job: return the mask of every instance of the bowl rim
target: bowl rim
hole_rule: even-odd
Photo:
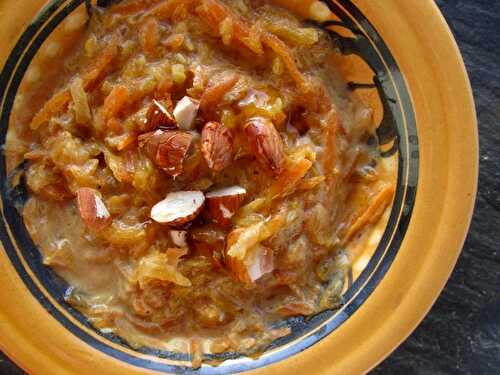
[[[447,231],[448,236],[455,235],[455,239],[463,238],[450,247],[454,248],[447,257],[445,266],[437,270],[434,278],[435,282],[424,294],[416,288],[418,274],[415,275],[415,282],[411,287],[410,292],[400,297],[398,302],[400,307],[411,297],[421,300],[414,313],[405,320],[407,324],[392,324],[398,329],[386,338],[383,345],[379,343],[370,347],[366,344],[360,348],[353,344],[350,337],[350,349],[357,348],[358,357],[362,351],[365,360],[358,358],[358,363],[354,365],[353,356],[347,358],[350,370],[357,369],[363,372],[373,366],[392,351],[415,327],[431,306],[448,277],[458,256],[472,213],[472,209],[477,183],[477,157],[476,162],[471,164],[465,169],[466,181],[459,190],[469,192],[469,198],[462,201],[454,211],[454,215],[461,212],[466,218],[457,223],[449,217],[443,217],[442,220],[449,221],[449,225],[454,228]],[[345,360],[334,363],[325,360],[333,348],[338,347],[335,343],[347,330],[346,326],[353,326],[360,325],[366,329],[370,328],[371,332],[367,332],[357,339],[368,338],[375,334],[375,330],[388,330],[389,322],[378,326],[365,317],[368,313],[367,302],[371,307],[371,311],[376,311],[380,309],[373,301],[379,299],[393,300],[387,293],[382,293],[382,284],[386,284],[396,277],[391,277],[407,265],[395,267],[400,259],[396,259],[382,282],[368,299],[363,306],[363,320],[361,315],[355,314],[342,326],[338,330],[333,337],[327,337],[306,351],[288,359],[253,371],[268,372],[274,371],[285,372],[289,366],[297,365],[302,358],[302,367],[305,363],[314,367],[317,371],[327,373],[340,371],[345,365]],[[456,102],[455,110],[461,113],[460,118],[464,120],[464,126],[469,126],[468,134],[473,127],[471,142],[468,149],[462,141],[461,146],[466,148],[466,155],[477,154],[477,135],[474,108],[470,86],[460,54],[451,34],[436,5],[430,0],[418,4],[421,14],[428,15],[427,21],[435,26],[433,33],[440,33],[440,47],[452,53],[452,71],[457,73],[452,86],[463,94],[459,98],[455,98]],[[5,332],[7,339],[0,342],[0,347],[20,365],[28,371],[37,368],[42,357],[46,357],[47,363],[51,363],[54,369],[62,366],[55,360],[59,356],[49,357],[37,351],[37,346],[33,345],[30,352],[30,342],[26,339],[24,348],[17,348],[20,342],[16,343],[16,331],[9,325],[10,332]],[[356,4],[370,20],[375,19],[376,13],[367,0],[359,0]],[[23,287],[17,286],[10,290],[0,292],[3,298],[15,298],[20,291],[26,292]],[[98,351],[79,348],[79,351],[84,351],[86,355],[103,355]],[[13,278],[18,276],[13,274],[8,265],[1,261],[0,265]],[[66,336],[63,340],[74,348],[78,348],[78,344]],[[416,200],[422,201],[422,190],[420,185]],[[17,309],[13,309],[14,313],[22,315],[22,305]],[[44,328],[49,329],[53,326],[52,322],[45,322]],[[18,326],[19,333],[27,334],[26,329]],[[414,95],[413,99],[417,105],[420,99]],[[386,0],[393,3],[397,7],[397,0]],[[452,145],[448,145],[448,151],[452,152]],[[368,15],[371,11],[374,19]],[[2,280],[6,283],[9,278]],[[130,370],[137,369],[133,366]],[[397,62],[401,67],[401,61]],[[418,269],[423,269],[423,265]],[[0,280],[4,279],[0,275]],[[384,346],[384,350],[379,349]],[[117,366],[116,371],[120,371]],[[410,74],[407,78],[411,79]],[[0,329],[3,333],[4,329]]]

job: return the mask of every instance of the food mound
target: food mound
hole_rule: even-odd
[[[133,347],[146,346],[192,353],[195,365],[199,365],[203,354],[229,352],[256,354],[277,338],[290,334],[283,319],[293,316],[306,316],[339,306],[347,274],[354,255],[348,249],[363,239],[391,204],[394,192],[393,172],[384,167],[377,150],[373,112],[346,85],[333,65],[340,54],[326,32],[306,24],[288,10],[263,0],[125,0],[105,8],[94,7],[89,18],[82,11],[65,25],[80,21],[80,31],[62,32],[46,43],[18,92],[5,150],[10,169],[24,161],[30,197],[23,209],[24,221],[47,266],[51,267],[71,285],[64,298],[83,313],[98,330],[119,335]]]

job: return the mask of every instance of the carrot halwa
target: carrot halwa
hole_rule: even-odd
[[[67,30],[46,43],[18,94],[5,149],[10,169],[27,160],[26,177],[31,196],[23,209],[24,221],[47,266],[51,267],[71,285],[64,298],[83,313],[97,329],[118,335],[134,347],[145,346],[190,352],[197,366],[203,353],[234,351],[250,354],[264,350],[274,339],[290,334],[280,322],[289,316],[309,315],[339,306],[347,274],[355,255],[350,250],[375,226],[392,201],[395,190],[393,172],[383,163],[377,150],[373,112],[348,89],[333,64],[339,52],[326,32],[302,22],[289,11],[265,0],[123,0],[105,9],[94,6],[90,18],[82,11],[66,21]]]

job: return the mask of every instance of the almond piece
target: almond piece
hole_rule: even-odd
[[[159,223],[175,226],[181,225],[191,221],[201,212],[205,199],[203,192],[199,191],[178,191],[180,192],[169,193],[164,200],[160,201],[151,209],[151,213],[150,215],[153,220]]]
[[[162,134],[165,132],[161,130],[156,130],[139,135],[137,139],[139,147],[143,149],[143,150],[150,159],[154,161],[156,157],[157,150]]]
[[[274,255],[272,249],[260,245],[255,248],[251,250],[245,260],[245,264],[247,265],[247,272],[249,280],[253,283],[265,275],[273,271],[274,269]]]
[[[194,121],[198,112],[200,105],[199,101],[188,96],[184,96],[177,104],[173,112],[174,117],[179,127],[184,130],[191,130],[193,127]]]
[[[217,172],[221,171],[230,165],[233,159],[233,147],[232,149],[233,137],[231,131],[227,128],[217,122],[207,122],[202,130],[201,139],[201,150],[209,168]]]
[[[254,282],[264,275],[274,270],[274,258],[273,251],[260,244],[264,241],[278,233],[281,228],[286,224],[285,213],[279,213],[272,217],[244,228],[236,228],[229,233],[226,240],[226,246],[224,252],[225,264],[230,270],[234,278],[239,281],[250,284]]]
[[[77,205],[82,219],[86,226],[90,229],[98,231],[106,228],[113,222],[109,212],[101,198],[99,196],[96,190],[89,188],[79,188],[77,192]]]
[[[231,223],[230,219],[231,219],[240,207],[246,195],[246,190],[239,186],[234,186],[225,188],[213,191],[206,194],[206,200],[210,216],[213,221],[223,226],[229,226]]]
[[[274,255],[272,250],[262,245],[259,244],[248,251],[244,259],[241,259],[237,257],[230,257],[226,252],[225,261],[226,265],[229,269],[233,277],[238,281],[248,284],[253,284],[265,275],[273,271],[274,269]],[[231,239],[233,232],[236,237],[239,232],[232,231],[228,237],[228,245],[230,245],[233,240]]]
[[[180,175],[183,171],[183,164],[192,141],[193,135],[187,132],[177,131],[167,131],[157,130],[157,131],[144,134],[139,137],[139,145],[143,148],[145,152],[157,166],[161,168],[168,174],[174,177]]]
[[[187,231],[183,230],[171,230],[169,234],[171,239],[174,244],[175,245],[181,248],[185,248],[188,247],[187,240]]]
[[[183,170],[183,164],[192,141],[192,136],[190,133],[182,132],[166,132],[159,144],[155,160],[157,165],[161,167],[168,174],[175,177],[181,174]]]
[[[177,129],[177,123],[174,117],[163,104],[158,101],[154,99],[148,110],[146,117],[148,124],[148,129],[154,130],[159,128],[166,129]]]
[[[250,147],[257,160],[263,167],[274,175],[278,175],[283,172],[285,165],[285,156],[283,142],[279,133],[270,120],[262,117],[257,117],[249,120],[244,126],[245,132],[248,138]]]

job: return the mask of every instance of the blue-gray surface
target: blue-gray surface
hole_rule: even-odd
[[[480,183],[476,211],[463,253],[453,274],[445,289],[430,313],[410,338],[372,373],[377,374],[406,374],[411,375],[468,374],[481,375],[500,374],[500,159],[500,0],[436,0],[450,24],[464,56],[474,90],[479,120],[481,151]],[[0,355],[0,374],[23,374],[6,358]]]

